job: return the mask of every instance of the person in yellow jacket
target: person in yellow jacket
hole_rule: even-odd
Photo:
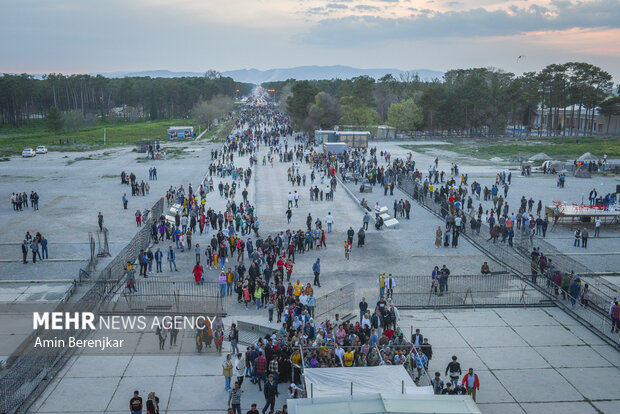
[[[300,282],[300,280],[297,280],[296,284],[293,285],[293,292],[296,297],[299,297],[301,294],[303,290],[303,286]]]
[[[385,287],[386,283],[385,281],[386,277],[385,273],[384,273],[380,275],[377,281],[377,285],[379,286],[379,297],[384,297]]]
[[[344,353],[343,360],[343,362],[345,367],[350,367],[353,365],[354,357],[354,350],[350,348]]]
[[[254,293],[254,297],[256,302],[257,308],[257,310],[261,308],[261,301],[263,293],[264,290],[260,284],[258,284],[255,288]]]

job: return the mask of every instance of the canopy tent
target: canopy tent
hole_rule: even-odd
[[[433,393],[432,387],[417,387],[406,370],[402,365],[384,365],[386,366],[362,367],[314,368],[304,370],[304,377],[307,395],[311,397],[319,397],[357,395],[380,392],[413,394],[420,393]]]
[[[549,160],[552,158],[550,157],[544,153],[541,152],[541,153],[536,154],[529,158],[529,161],[542,161]]]
[[[363,395],[344,396],[317,398],[295,399],[287,400],[288,413],[293,414],[425,414],[480,414],[481,412],[470,396],[444,395],[408,395],[384,393],[370,393]]]
[[[577,159],[577,161],[597,161],[600,159],[589,152],[586,152]]]

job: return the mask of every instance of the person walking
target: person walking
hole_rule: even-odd
[[[228,338],[230,342],[231,348],[231,352],[235,354],[239,352],[237,344],[238,344],[239,337],[239,333],[235,323],[232,323]]]
[[[589,234],[586,228],[585,227],[582,231],[581,235],[582,241],[582,248],[587,248],[588,238],[589,238]]]
[[[320,287],[320,258],[317,258],[316,262],[313,264],[312,268],[314,275],[314,285]]]
[[[277,383],[275,382],[273,374],[269,374],[268,380],[265,384],[264,389],[264,394],[266,402],[261,414],[265,414],[268,408],[271,407],[271,413],[275,408],[275,398],[279,395],[277,387]],[[260,388],[260,381],[259,383],[259,390]]]
[[[367,231],[368,230],[370,218],[371,218],[367,211],[364,213],[363,220],[363,229]]]
[[[599,237],[600,235],[600,229],[602,222],[600,218],[601,217],[597,217],[595,223],[595,228],[594,237]]]
[[[129,402],[130,413],[133,414],[142,414],[143,402],[142,398],[139,395],[139,391],[135,390],[133,396]]]
[[[174,264],[174,270],[177,271],[178,271],[175,260],[176,256],[176,252],[173,249],[171,245],[167,254],[167,261],[169,262],[170,270],[171,272]]]
[[[441,227],[438,227],[436,232],[435,241],[435,247],[437,248],[441,247],[443,237],[443,233]]]
[[[21,246],[23,260],[23,264],[27,264],[28,263],[27,259],[28,251],[28,244],[26,240],[24,240]]]
[[[475,403],[476,401],[476,394],[479,390],[480,386],[479,378],[477,374],[475,374],[473,368],[469,368],[468,373],[462,378],[462,383],[466,388],[467,395],[471,395]]]
[[[241,414],[241,397],[243,392],[240,388],[241,384],[238,382],[236,382],[233,389],[229,393],[228,403],[228,407],[231,408],[234,414]]]
[[[231,354],[227,354],[226,359],[223,361],[222,366],[222,375],[224,376],[225,380],[225,390],[227,391],[231,391],[231,379],[233,372],[233,364],[231,358]]]
[[[122,198],[123,207],[126,211],[128,207],[128,200],[125,192],[122,197]]]
[[[100,211],[98,214],[98,225],[101,232],[103,229],[104,218],[102,213]]]
[[[445,375],[447,376],[449,375],[452,385],[456,388],[459,378],[462,373],[460,365],[461,364],[457,362],[457,358],[456,356],[452,356],[452,360],[447,366],[445,371]]]
[[[158,248],[154,255],[154,257],[156,264],[156,271],[157,273],[161,273],[162,271],[162,264],[163,254],[160,249],[161,248]]]
[[[242,384],[244,379],[245,374],[246,366],[245,358],[243,357],[243,353],[239,352],[238,354],[237,352],[237,359],[235,360],[234,367],[235,374],[237,378],[236,385],[238,384],[240,388]]]
[[[331,212],[328,212],[328,214],[325,218],[325,222],[327,223],[328,234],[332,232],[332,228],[333,222],[334,220],[332,215]]]

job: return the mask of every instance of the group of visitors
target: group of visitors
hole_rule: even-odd
[[[30,200],[30,205],[33,210],[40,210],[38,205],[39,201],[39,196],[37,192],[31,191],[30,196],[26,192],[20,193],[12,193],[10,199],[12,206],[13,211],[21,211],[25,208],[29,208],[29,202]]]
[[[40,260],[48,259],[48,242],[46,238],[42,236],[40,232],[37,232],[34,237],[27,231],[24,237],[23,241],[21,245],[22,256],[22,260],[23,264],[28,264],[28,253],[31,252],[32,256],[32,262],[36,264],[37,258]]]

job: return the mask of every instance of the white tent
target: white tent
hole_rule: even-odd
[[[480,410],[470,396],[434,395],[411,395],[376,393],[370,393],[363,395],[344,396],[317,398],[295,399],[287,400],[288,413],[293,414],[417,414],[481,414]]]
[[[587,152],[585,153],[576,160],[578,161],[598,161],[599,158],[595,156],[589,152]]]
[[[402,365],[384,365],[386,366],[363,367],[313,368],[304,370],[304,379],[308,397],[322,397],[335,396],[358,395],[381,392],[390,393],[404,393],[408,394],[433,392],[432,387],[417,387],[406,370]]]
[[[551,158],[547,155],[546,154],[541,152],[541,153],[536,154],[528,159],[530,160],[528,161],[539,161],[550,160]]]

